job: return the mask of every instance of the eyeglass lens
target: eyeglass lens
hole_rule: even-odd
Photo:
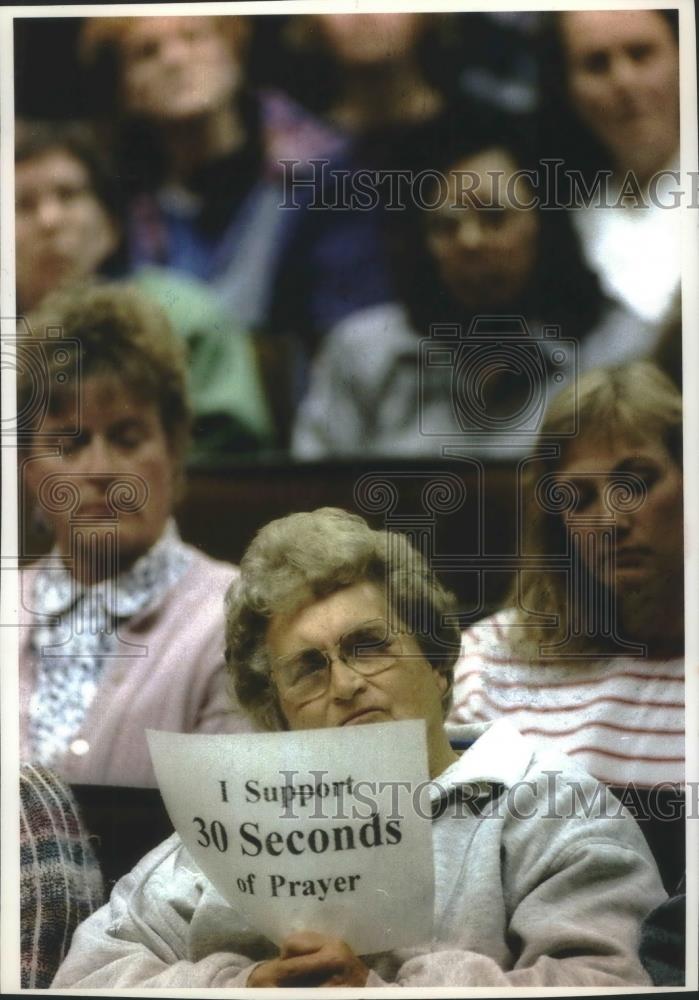
[[[377,619],[363,624],[344,634],[337,643],[338,658],[362,675],[368,676],[376,674],[393,666],[401,652],[400,638],[391,632],[389,625],[385,620]],[[329,683],[332,659],[328,651],[312,648],[278,661],[275,673],[280,687],[292,697],[304,698],[324,691]]]

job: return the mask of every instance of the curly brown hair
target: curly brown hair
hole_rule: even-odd
[[[76,398],[76,381],[95,376],[110,376],[138,399],[156,403],[172,456],[177,466],[181,467],[190,438],[191,412],[187,388],[187,360],[184,342],[176,335],[165,312],[135,287],[125,283],[97,283],[61,290],[47,297],[36,312],[27,317],[29,327],[39,347],[50,333],[60,329],[63,338],[78,342],[77,364],[71,373],[61,373],[61,381],[57,377],[56,352],[45,352],[44,376],[51,390],[48,394],[49,413],[63,413],[70,400]],[[18,374],[18,412],[26,411],[36,387],[32,372],[26,371]],[[25,428],[30,434],[41,429],[36,426]]]

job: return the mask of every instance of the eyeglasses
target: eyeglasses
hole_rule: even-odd
[[[403,652],[400,636],[391,630],[389,623],[382,619],[374,619],[361,624],[341,636],[335,646],[328,650],[312,648],[277,658],[272,664],[272,676],[280,694],[292,704],[299,705],[323,695],[329,689],[333,655],[362,676],[374,676],[387,670],[394,666]]]

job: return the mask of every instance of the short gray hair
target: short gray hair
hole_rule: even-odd
[[[386,594],[388,605],[401,623],[413,633],[428,663],[449,681],[442,702],[445,717],[451,704],[454,665],[460,649],[460,632],[454,596],[437,581],[423,556],[411,544],[404,534],[372,529],[362,517],[337,508],[321,508],[313,512],[297,513],[271,522],[259,531],[241,560],[241,575],[231,586],[226,597],[226,660],[239,702],[263,729],[286,729],[286,725],[271,678],[266,642],[270,620],[277,615],[289,616],[345,587],[362,582],[372,582]]]

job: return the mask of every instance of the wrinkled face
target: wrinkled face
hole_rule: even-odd
[[[281,709],[291,730],[366,724],[411,719],[426,719],[429,749],[443,732],[441,699],[447,684],[447,680],[429,665],[413,636],[401,635],[402,654],[394,665],[380,673],[365,678],[337,657],[337,643],[342,636],[369,621],[388,617],[385,598],[375,584],[364,582],[344,588],[304,608],[288,618],[280,616],[272,618],[267,637],[267,650],[272,663],[311,649],[333,651],[329,688],[321,695],[298,705],[277,683]]]
[[[441,279],[454,297],[468,309],[505,309],[521,295],[533,275],[537,260],[539,225],[536,209],[520,207],[532,203],[533,193],[526,177],[516,177],[517,167],[510,155],[503,150],[493,149],[463,160],[450,168],[448,175],[448,196],[440,198],[441,206],[427,213],[428,248],[436,262]]]
[[[68,152],[57,150],[17,164],[15,176],[16,204],[16,270],[18,303],[23,310],[35,308],[48,293],[60,286],[81,280],[95,273],[118,246],[118,233],[114,223],[92,189],[88,169]]]
[[[386,63],[413,51],[419,40],[424,27],[424,17],[417,13],[384,13],[380,14],[334,14],[318,15],[317,20],[323,35],[336,59],[342,64],[359,66]]]
[[[573,515],[614,516],[616,525],[616,589],[622,594],[628,589],[676,585],[683,572],[683,508],[682,473],[663,444],[656,442],[640,445],[620,443],[614,447],[582,442],[569,446],[559,474],[562,479],[573,483],[580,495],[580,500]],[[646,495],[636,510],[626,512],[612,509],[623,504],[623,494],[630,486],[623,479],[623,473],[633,473],[645,485]],[[593,572],[586,550],[579,555]]]
[[[118,501],[110,505],[108,497],[122,476],[137,476],[145,504],[132,512],[118,511],[118,540],[121,566],[127,565],[144,554],[159,538],[172,508],[175,467],[156,404],[137,399],[118,379],[93,376],[86,379],[82,395],[81,433],[75,437],[65,437],[61,440],[62,455],[41,454],[52,449],[35,442],[27,467],[28,484],[35,496],[45,477],[58,474],[79,491],[79,505],[68,512],[45,512],[54,531],[56,544],[63,555],[70,555],[70,517],[104,518]],[[58,435],[68,425],[64,414],[48,415],[42,425],[42,433]]]
[[[217,29],[216,21],[212,17],[175,16],[135,18],[122,42],[122,94],[126,109],[132,113],[165,122],[174,122],[204,115],[217,110],[230,102],[241,81],[241,70],[228,38]]]
[[[668,162],[679,142],[679,63],[678,46],[670,25],[657,11],[647,10],[620,11],[580,11],[562,14],[561,28],[567,63],[568,88],[573,106],[581,119],[609,151],[619,166],[634,166],[635,150],[645,159],[651,155],[659,167]]]

